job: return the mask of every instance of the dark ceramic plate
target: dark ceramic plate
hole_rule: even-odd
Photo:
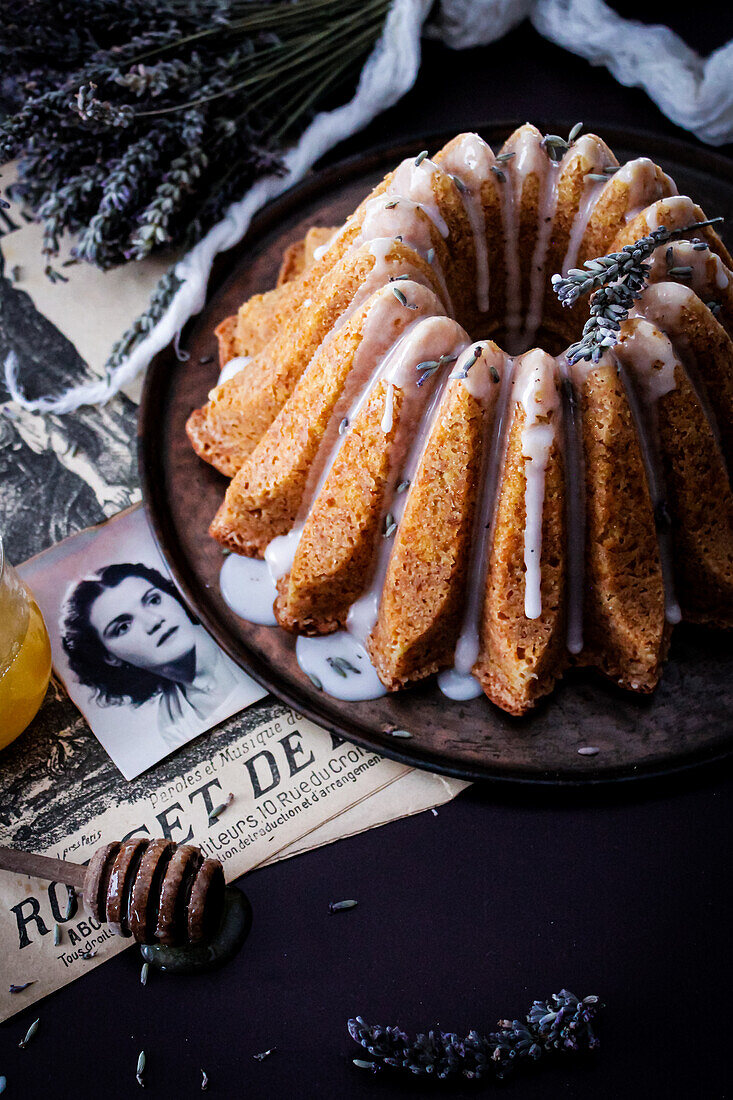
[[[339,225],[390,167],[422,148],[438,149],[453,134],[437,134],[365,154],[313,175],[261,212],[241,244],[217,258],[204,311],[186,326],[181,344],[191,355],[186,363],[178,361],[171,346],[158,355],[148,370],[139,419],[139,459],[146,509],[159,545],[181,589],[208,629],[235,661],[283,701],[327,729],[404,762],[464,778],[575,786],[666,774],[721,758],[733,752],[733,636],[678,626],[661,685],[652,698],[631,697],[589,672],[572,671],[531,716],[515,720],[482,698],[464,704],[447,701],[432,682],[370,702],[342,702],[317,691],[295,662],[295,639],[281,629],[252,625],[233,615],[219,595],[218,577],[223,558],[219,546],[207,536],[207,527],[222,498],[227,481],[195,456],[187,441],[183,424],[191,411],[203,403],[218,374],[217,361],[199,362],[217,352],[213,329],[250,295],[273,287],[284,249],[313,225]],[[651,156],[676,179],[680,192],[692,194],[709,216],[723,214],[733,225],[733,166],[728,160],[688,143],[627,131],[598,127],[621,161],[640,155]],[[515,126],[494,123],[479,130],[495,149]],[[388,727],[410,729],[413,739],[397,743],[384,732]],[[579,755],[578,747],[592,745],[600,751],[594,755]],[[565,133],[570,126],[552,123],[544,130]]]

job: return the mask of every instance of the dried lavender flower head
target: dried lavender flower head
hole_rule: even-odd
[[[561,1053],[577,1055],[596,1051],[599,1044],[594,1025],[602,1004],[594,994],[581,999],[564,989],[545,1000],[535,1001],[524,1021],[500,1019],[497,1031],[482,1035],[473,1030],[464,1036],[438,1030],[418,1034],[413,1038],[396,1026],[369,1025],[360,1015],[348,1021],[349,1035],[371,1055],[372,1061],[354,1059],[356,1067],[374,1072],[385,1070],[403,1071],[411,1075],[439,1079],[460,1078],[475,1080],[491,1077],[500,1080],[522,1065],[535,1063]]]
[[[592,294],[589,320],[585,324],[581,338],[567,349],[567,359],[571,364],[583,359],[598,362],[605,349],[617,343],[622,322],[626,320],[635,300],[640,297],[647,284],[650,268],[647,261],[655,250],[663,244],[686,237],[700,229],[721,223],[723,219],[719,217],[695,223],[673,231],[661,226],[620,251],[586,261],[581,269],[572,269],[564,276],[557,274],[552,276],[551,283],[560,302],[567,307],[572,307],[585,295]]]

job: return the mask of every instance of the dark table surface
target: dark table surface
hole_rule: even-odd
[[[8,1078],[7,1096],[97,1098],[139,1095],[134,1070],[139,1049],[147,1050],[146,1087],[158,1098],[198,1095],[201,1066],[209,1073],[211,1095],[256,1098],[433,1095],[427,1086],[365,1075],[350,1063],[359,1051],[346,1034],[346,1018],[356,1015],[410,1029],[489,1030],[499,1017],[524,1014],[533,999],[567,986],[579,994],[598,993],[606,1003],[600,1055],[587,1065],[561,1065],[511,1082],[508,1094],[518,1099],[730,1097],[730,938],[733,777],[730,768],[721,768],[656,785],[596,792],[585,798],[473,787],[439,812],[405,820],[252,874],[245,884],[255,910],[254,932],[236,960],[217,974],[195,979],[152,974],[145,989],[138,982],[140,958],[132,949],[0,1027],[0,1073]],[[427,43],[418,83],[401,102],[328,157],[331,161],[377,144],[443,128],[469,129],[487,120],[559,118],[598,126],[622,124],[683,137],[640,90],[623,88],[607,73],[543,41],[526,25],[490,47],[457,53]],[[658,3],[648,3],[644,18],[665,20],[704,54],[733,37],[733,17],[697,6],[683,15]],[[357,909],[329,916],[328,902],[348,896],[359,900]],[[16,1044],[37,1014],[43,1025],[26,1052]],[[469,1085],[436,1090],[455,1097],[478,1095]],[[616,10],[632,15],[632,5],[618,2]],[[276,1047],[263,1062],[252,1055]]]

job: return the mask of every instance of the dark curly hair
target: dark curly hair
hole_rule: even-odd
[[[105,589],[114,588],[131,575],[140,577],[177,600],[192,623],[198,624],[199,620],[189,611],[173,582],[158,571],[141,563],[110,564],[78,584],[66,599],[62,627],[62,643],[71,669],[80,682],[94,691],[97,703],[104,705],[117,705],[128,703],[138,706],[171,688],[167,678],[125,662],[117,665],[108,664],[108,651],[90,621],[91,607]]]

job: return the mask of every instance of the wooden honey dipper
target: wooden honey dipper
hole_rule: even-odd
[[[97,849],[86,866],[0,846],[0,869],[57,881],[82,891],[86,911],[99,921],[106,922],[115,934],[133,938],[140,943],[157,943],[173,946],[198,944],[210,938],[218,929],[224,908],[225,882],[221,861],[204,856],[198,847],[186,844],[176,845],[171,840],[134,837],[121,842],[109,843]]]

